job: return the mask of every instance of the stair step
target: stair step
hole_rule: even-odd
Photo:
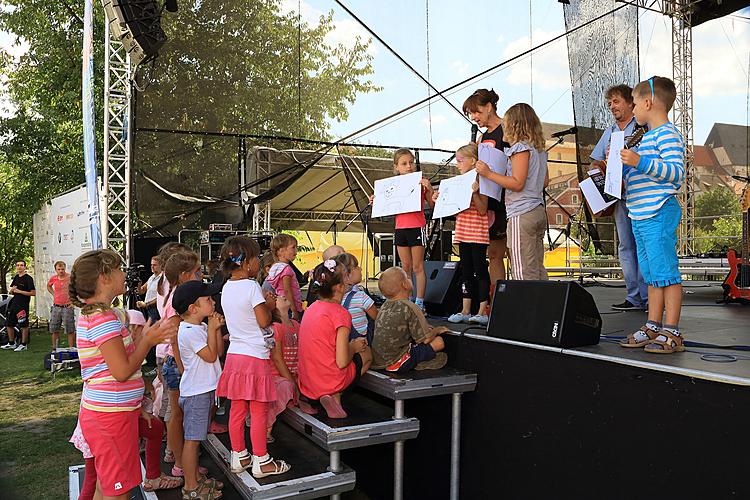
[[[371,370],[362,375],[358,387],[365,389],[392,400],[403,400],[474,391],[477,383],[477,374],[466,371],[450,368],[445,368],[437,370],[415,370],[402,374]]]
[[[330,472],[328,455],[300,436],[284,423],[278,422],[274,425],[273,434],[276,441],[268,445],[269,454],[275,458],[284,460],[292,466],[291,470],[284,474],[257,479],[247,471],[237,474],[229,471],[230,446],[228,433],[217,435],[209,434],[208,439],[202,444],[235,488],[242,498],[255,500],[300,499],[317,498],[353,490],[356,479],[355,472],[343,464],[341,472]],[[250,443],[249,432],[246,432],[246,443]]]
[[[308,415],[298,408],[289,408],[279,416],[294,429],[307,436],[316,444],[327,451],[335,451],[406,440],[415,438],[419,431],[419,421],[415,418],[393,419],[393,409],[358,393],[351,393],[344,396],[343,403],[348,415],[345,419],[331,419],[326,416],[325,411],[321,409],[317,415]]]

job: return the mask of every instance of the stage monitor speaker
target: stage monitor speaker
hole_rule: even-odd
[[[424,266],[426,277],[425,308],[429,315],[446,317],[460,310],[462,304],[460,263],[456,261],[425,261]]]
[[[488,335],[495,337],[551,346],[567,348],[598,344],[602,325],[601,317],[591,294],[575,281],[500,281],[496,283],[488,329]]]
[[[154,0],[102,0],[106,18],[109,25],[111,36],[115,39],[120,40],[129,56],[132,65],[136,66],[145,60],[150,60],[156,57],[160,48],[165,44],[167,38],[161,26],[161,16],[159,8]]]

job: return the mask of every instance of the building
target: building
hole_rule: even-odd
[[[550,182],[546,190],[548,195],[546,201],[548,222],[550,226],[563,226],[568,224],[571,215],[575,216],[580,212],[581,204],[583,201],[576,172],[574,172],[550,178]]]

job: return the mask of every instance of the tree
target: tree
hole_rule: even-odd
[[[695,206],[696,220],[696,226],[705,230],[710,230],[714,227],[714,223],[718,217],[730,215],[739,213],[739,201],[737,195],[730,189],[724,186],[717,186],[712,189],[701,194],[696,200]]]
[[[298,30],[296,13],[281,14],[279,0],[259,0],[252,2],[229,2],[221,0],[182,0],[177,15],[165,15],[161,22],[170,38],[149,75],[149,67],[140,75],[152,77],[141,82],[147,87],[137,95],[136,126],[303,136],[315,139],[328,138],[328,120],[346,120],[348,103],[353,102],[357,94],[377,89],[367,78],[373,71],[367,49],[369,42],[356,41],[352,47],[326,44],[326,35],[334,29],[332,12],[321,17],[317,26],[301,25]],[[38,0],[6,0],[0,10],[0,29],[9,32],[28,44],[28,51],[17,60],[0,53],[0,76],[6,83],[0,92],[17,110],[13,116],[0,119],[1,173],[12,185],[27,186],[22,193],[24,224],[13,223],[12,231],[28,231],[24,236],[8,233],[12,229],[0,222],[0,244],[31,240],[31,215],[49,198],[84,182],[82,134],[81,65],[83,2],[45,2]],[[209,140],[170,135],[164,142],[145,134],[135,134],[135,167],[180,193],[222,196],[237,189],[237,139]],[[145,180],[136,177],[141,207],[164,219],[178,210],[193,208],[185,204],[169,202],[159,190],[139,187]],[[103,49],[104,15],[99,3],[95,1],[95,96],[103,96]],[[103,102],[97,98],[95,112],[97,124],[102,121]],[[102,129],[97,127],[97,151],[102,151]],[[301,113],[297,113],[298,87],[301,91]],[[158,222],[156,216],[142,223]],[[101,154],[97,164],[101,173]]]

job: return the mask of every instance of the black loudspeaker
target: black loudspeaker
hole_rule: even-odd
[[[575,281],[500,281],[496,283],[488,329],[488,335],[495,337],[551,346],[567,348],[598,344],[602,325],[601,317],[591,294]]]
[[[460,262],[455,261],[425,261],[424,266],[426,275],[425,308],[429,315],[445,317],[459,311],[462,307]]]
[[[122,42],[126,52],[130,55],[131,65],[137,65],[146,60],[150,60],[156,57],[160,48],[164,45],[167,39],[160,23],[161,17],[160,10],[155,0],[102,0],[111,35]]]

